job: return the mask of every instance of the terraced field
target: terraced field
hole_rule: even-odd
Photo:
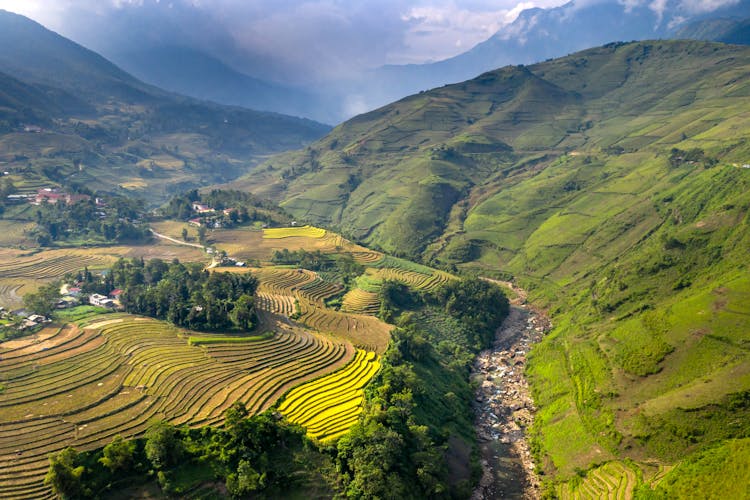
[[[453,278],[450,274],[437,270],[431,270],[430,275],[425,273],[412,270],[406,270],[398,268],[384,267],[382,268],[368,268],[367,274],[379,280],[393,280],[402,282],[413,288],[420,290],[431,291],[443,285]]]
[[[263,229],[263,237],[267,239],[275,239],[293,237],[320,238],[324,237],[326,233],[325,229],[318,228],[313,226],[305,225],[306,226],[296,227],[273,228]]]
[[[357,420],[361,411],[365,385],[372,379],[379,367],[379,362],[375,353],[358,350],[354,359],[345,367],[335,372],[297,387],[288,393],[279,407],[279,411],[290,421],[307,427],[308,435],[323,442],[331,441],[346,433]]]
[[[584,480],[575,487],[571,487],[569,482],[558,487],[558,495],[561,500],[577,499],[592,499],[625,500],[633,498],[633,492],[638,482],[636,472],[620,461],[612,461],[588,472]]]
[[[294,315],[297,311],[294,298],[288,295],[274,294],[273,293],[257,292],[256,295],[256,307],[262,310],[275,314],[279,314],[288,317]]]
[[[350,344],[332,340],[297,327],[278,325],[272,335],[255,335],[244,340],[231,337],[191,347],[183,332],[163,322],[124,314],[88,317],[76,325],[47,329],[33,336],[0,344],[0,379],[7,388],[0,396],[0,498],[36,498],[50,495],[41,482],[48,466],[47,455],[70,445],[83,450],[105,446],[116,434],[131,436],[142,434],[153,418],[164,418],[174,423],[192,426],[221,423],[225,410],[235,401],[243,401],[252,412],[261,412],[294,386],[343,367],[354,357],[355,351]]]
[[[351,343],[360,348],[381,353],[385,352],[390,336],[391,326],[372,316],[366,315],[345,313],[322,307],[318,304],[300,297],[299,301],[299,322],[312,329],[329,334]]]
[[[354,288],[343,297],[341,312],[351,312],[349,313],[374,315],[378,313],[380,306],[380,302],[377,293],[365,291],[358,288]]]

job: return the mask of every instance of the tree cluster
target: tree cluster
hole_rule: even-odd
[[[220,331],[225,330],[251,330],[255,325],[256,319],[254,297],[258,282],[252,275],[223,272],[209,272],[199,263],[183,264],[176,259],[170,263],[157,259],[146,261],[137,258],[129,260],[119,259],[101,281],[85,271],[82,277],[84,293],[107,293],[116,288],[123,289],[119,300],[126,311],[166,320],[176,325],[196,330]]]
[[[427,297],[429,301],[436,303],[448,314],[462,322],[470,333],[469,343],[476,349],[484,348],[490,345],[494,338],[495,332],[509,312],[509,302],[503,293],[497,286],[480,279],[452,280]]]
[[[195,215],[193,208],[193,203],[203,204],[217,211],[204,217],[221,223],[222,227],[230,227],[256,221],[260,221],[268,224],[277,223],[287,223],[291,219],[286,215],[281,213],[279,208],[272,203],[264,200],[259,200],[249,193],[233,190],[213,190],[207,193],[200,193],[195,189],[174,197],[161,209],[164,216],[181,220],[187,220]],[[221,212],[226,209],[232,210],[224,216]]]
[[[35,217],[36,225],[35,231],[37,242],[44,247],[58,241],[81,239],[103,242],[142,242],[148,240],[151,236],[146,224],[139,223],[141,215],[135,201],[120,197],[112,197],[105,208],[97,206],[93,199],[79,202],[69,205],[63,202],[53,203],[43,203],[37,208]]]
[[[187,477],[184,471],[195,467],[203,470],[203,480],[214,483],[218,480],[224,483],[227,492],[234,498],[246,498],[263,492],[274,497],[295,484],[295,476],[302,470],[297,458],[305,448],[304,431],[300,428],[278,420],[268,413],[249,417],[247,410],[242,403],[235,403],[227,412],[224,428],[205,427],[199,430],[181,429],[162,421],[154,422],[146,432],[144,439],[126,440],[118,435],[101,451],[81,453],[70,447],[50,456],[50,466],[45,481],[62,499],[85,498],[107,498],[108,494],[126,485],[142,483],[151,478],[156,479],[163,492],[169,497],[179,497],[195,484],[195,478]]]
[[[694,148],[687,150],[682,150],[674,147],[670,152],[669,163],[672,168],[675,168],[685,164],[700,164],[707,168],[714,167],[718,162],[718,160],[705,154],[704,150],[698,148]]]
[[[40,286],[37,291],[24,295],[24,306],[31,312],[44,316],[50,316],[54,311],[61,296],[60,291],[60,282],[56,281]]]

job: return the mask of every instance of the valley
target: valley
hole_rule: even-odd
[[[750,47],[692,40],[615,42],[539,63],[501,67],[463,82],[425,90],[331,127],[310,120],[200,101],[145,84],[98,55],[19,15],[0,12],[0,498],[160,497],[211,498],[676,498],[747,497],[750,429]],[[742,38],[743,21],[707,22],[684,29],[697,37]],[[235,73],[232,77],[276,95],[285,88]],[[301,92],[287,103],[294,110],[306,97]]]
[[[530,302],[547,310],[556,327],[531,351],[526,372],[538,412],[530,432],[536,461],[551,489],[560,483],[590,487],[600,479],[585,482],[587,471],[610,462],[622,477],[643,474],[645,484],[666,495],[670,475],[663,468],[746,438],[747,392],[747,317],[748,181],[748,51],[745,47],[689,41],[661,41],[612,44],[529,66],[511,66],[487,73],[473,80],[421,93],[347,121],[309,148],[277,157],[233,185],[273,198],[295,216],[340,229],[342,233],[386,252],[395,252],[446,269],[513,281],[527,290]]]

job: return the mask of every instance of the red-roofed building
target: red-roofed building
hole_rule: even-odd
[[[114,289],[109,293],[109,297],[113,299],[119,299],[119,298],[123,291],[120,289]]]
[[[80,201],[85,201],[90,199],[90,196],[83,194],[71,194],[60,192],[54,189],[49,188],[39,189],[34,200],[35,204],[50,203],[54,204],[60,201],[64,202],[69,205],[70,205]]]

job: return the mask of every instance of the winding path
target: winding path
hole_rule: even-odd
[[[194,247],[203,250],[206,248],[203,245],[182,241],[157,232],[153,229],[149,229],[151,233],[155,236],[159,238],[164,239],[177,244]]]

